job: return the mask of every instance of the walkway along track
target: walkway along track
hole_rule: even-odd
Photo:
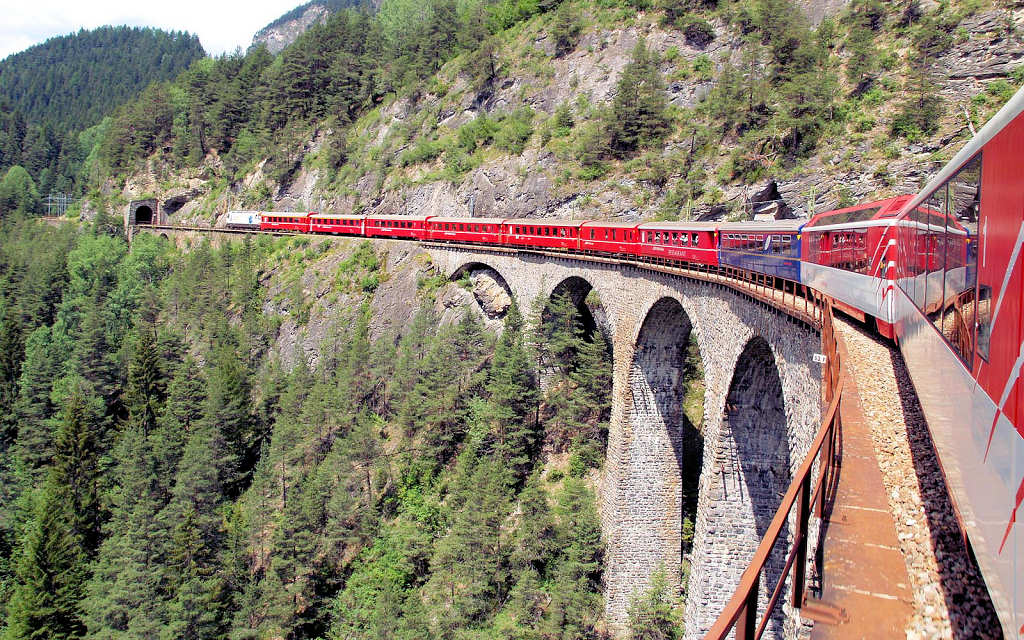
[[[752,640],[762,636],[775,609],[782,601],[788,577],[791,585],[788,602],[793,609],[802,610],[802,618],[833,624],[844,621],[846,612],[808,597],[808,554],[813,514],[818,521],[827,520],[836,498],[839,485],[839,466],[844,446],[842,439],[844,385],[847,374],[843,367],[833,321],[832,299],[799,283],[733,268],[689,265],[664,261],[641,261],[634,258],[614,257],[556,251],[442,242],[418,241],[423,246],[437,246],[480,253],[537,255],[546,257],[616,265],[672,275],[729,288],[820,332],[825,363],[823,370],[822,391],[828,407],[807,456],[798,469],[750,564],[743,574],[734,594],[705,638],[722,640],[734,632],[737,639]],[[758,621],[758,598],[762,573],[788,522],[792,526],[785,566],[776,585],[765,585],[772,590],[766,608]],[[317,238],[336,237],[311,234],[153,225],[138,226],[151,231],[218,233],[236,235],[263,234]]]

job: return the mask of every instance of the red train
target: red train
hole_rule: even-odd
[[[960,522],[977,558],[1007,638],[1024,636],[1024,525],[1018,523],[1024,499],[1024,385],[1019,380],[1024,361],[1024,149],[1024,89],[916,196],[904,196],[818,214],[808,222],[730,223],[674,222],[635,223],[561,220],[273,213],[262,214],[260,229],[503,246],[529,250],[575,252],[683,265],[731,266],[805,284],[832,297],[848,313],[874,321],[880,333],[898,341],[926,415]]]

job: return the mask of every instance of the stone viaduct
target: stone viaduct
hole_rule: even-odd
[[[730,598],[815,435],[821,421],[821,367],[811,357],[821,349],[819,332],[730,288],[642,268],[527,253],[429,246],[425,248],[438,270],[456,279],[466,270],[485,267],[497,273],[523,309],[538,297],[545,299],[558,291],[567,291],[575,301],[596,294],[605,315],[603,324],[613,350],[612,410],[606,462],[599,493],[602,526],[606,543],[606,609],[611,630],[620,633],[626,628],[631,595],[643,590],[659,567],[674,586],[680,583],[682,531],[682,466],[686,460],[701,460],[698,503],[685,612],[686,638],[702,637]],[[690,333],[695,335],[705,373],[703,454],[687,455],[686,446],[699,446],[684,433],[682,372]],[[778,578],[787,551],[780,542],[766,572],[772,586]],[[772,621],[768,636],[792,634],[797,613],[787,610],[786,633],[780,627],[782,615]],[[762,609],[771,589],[761,586]]]
[[[822,369],[812,358],[820,349],[819,331],[730,287],[628,265],[508,250],[423,244],[435,267],[454,281],[468,270],[488,269],[526,311],[537,298],[544,300],[563,290],[578,304],[598,298],[601,312],[595,322],[612,344],[613,375],[612,406],[605,467],[599,488],[599,510],[606,547],[605,578],[606,613],[611,632],[624,636],[631,598],[645,590],[655,572],[663,570],[670,584],[680,588],[683,561],[691,562],[685,604],[686,638],[701,638],[729,600],[820,426]],[[689,437],[683,412],[685,359],[689,341],[695,337],[705,374],[702,438]],[[682,557],[683,475],[701,465],[692,551],[687,560]],[[779,576],[789,548],[780,541],[768,564],[760,589],[760,612]],[[765,637],[793,637],[801,620],[786,598],[782,612],[771,620]],[[242,235],[199,229],[137,228],[180,239],[210,235],[215,243],[240,239]],[[816,527],[812,527],[809,558],[814,556]]]

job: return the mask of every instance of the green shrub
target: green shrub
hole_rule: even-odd
[[[528,107],[523,107],[505,116],[501,121],[501,126],[493,135],[495,146],[514,155],[518,155],[522,153],[533,132],[532,123],[534,116],[533,110]]]
[[[547,481],[551,483],[555,483],[560,481],[566,476],[561,470],[555,469],[550,472],[547,476]]]
[[[420,138],[415,145],[403,152],[399,160],[399,164],[403,167],[432,161],[438,157],[444,152],[444,148],[441,142],[428,139],[429,138]]]

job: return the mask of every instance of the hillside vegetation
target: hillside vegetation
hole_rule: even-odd
[[[205,239],[183,252],[157,236],[139,235],[130,249],[101,215],[91,229],[53,228],[20,218],[0,224],[0,631],[3,640],[38,638],[602,638],[602,548],[593,489],[604,455],[611,359],[601,333],[585,331],[578,311],[565,295],[531,306],[537,328],[530,331],[513,303],[496,335],[486,328],[467,283],[446,283],[410,245],[373,246],[369,242],[262,237],[214,248]],[[411,281],[413,293],[404,299],[411,315],[382,325],[398,288]],[[645,627],[662,630],[672,619],[647,616]],[[323,337],[306,351],[295,348],[316,332]],[[546,371],[543,391],[533,371]]]
[[[118,106],[132,99],[149,84],[174,79],[191,64],[205,55],[197,37],[183,32],[166,32],[155,29],[122,26],[101,28],[53,38],[0,61],[0,175],[16,164],[26,169],[35,182],[38,191],[45,194],[53,190],[74,192],[82,162],[93,146],[98,133],[82,134]]]
[[[305,208],[321,210],[597,217],[750,216],[751,206],[785,216],[913,189],[1000,106],[1020,85],[1024,45],[1020,13],[1010,1],[964,0],[939,3],[853,0],[815,25],[789,0],[648,0],[472,2],[388,0],[374,16],[346,9],[302,36],[276,59],[263,52],[200,62],[173,83],[150,87],[143,99],[119,111],[97,146],[94,199],[192,193],[180,216],[211,222],[228,207]]]

